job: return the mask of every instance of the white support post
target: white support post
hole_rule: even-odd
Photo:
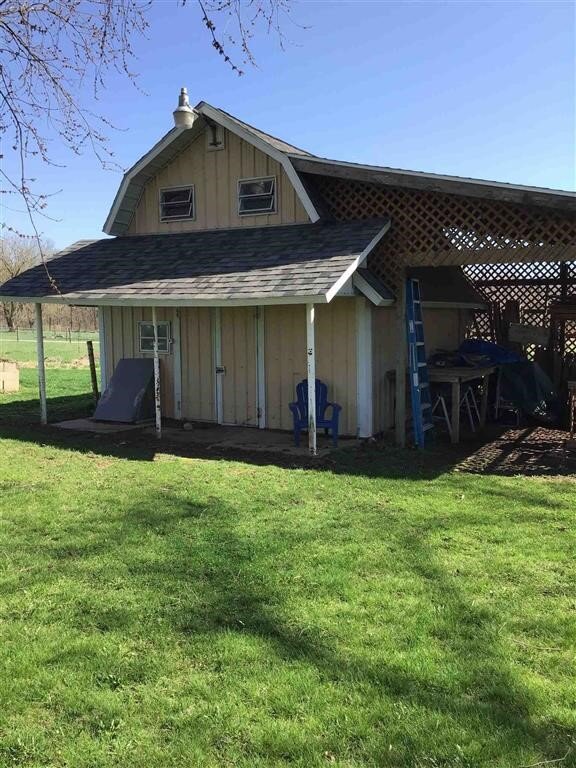
[[[363,297],[358,297],[356,307],[357,359],[357,429],[359,438],[370,438],[373,433],[373,373],[372,350],[372,312],[368,301]]]
[[[182,417],[182,378],[181,355],[181,351],[180,310],[176,307],[173,312],[172,337],[172,341],[174,385],[174,417],[179,421]]]
[[[406,445],[406,378],[407,356],[406,309],[406,279],[403,275],[399,288],[395,310],[397,337],[395,374],[396,372],[395,391],[395,442],[400,448]]]
[[[154,353],[154,388],[155,410],[155,420],[156,436],[159,440],[162,436],[161,409],[160,367],[158,337],[157,316],[156,306],[152,306],[152,321],[154,332],[153,355]]]
[[[317,455],[316,410],[316,388],[315,343],[315,309],[314,304],[306,304],[306,311],[307,351],[307,372],[308,394],[308,428],[309,450],[311,455]]]
[[[43,426],[47,424],[47,409],[46,386],[45,372],[44,353],[43,331],[42,308],[41,303],[35,303],[35,310],[36,335],[37,345],[37,362],[40,410],[40,422]]]
[[[98,310],[99,338],[99,354],[100,376],[100,389],[101,393],[105,392],[107,385],[107,359],[106,336],[106,327],[107,319],[109,316],[108,308],[99,305]]]

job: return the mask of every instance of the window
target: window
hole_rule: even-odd
[[[146,322],[138,322],[139,336],[139,344],[140,352],[154,352],[154,327],[152,323]],[[157,322],[158,342],[158,349],[160,354],[168,354],[170,351],[170,345],[171,341],[170,334],[170,323],[166,321]]]
[[[160,221],[166,221],[189,219],[195,219],[195,211],[194,185],[183,187],[176,187],[160,190]]]
[[[273,213],[276,211],[275,190],[275,177],[264,178],[248,179],[239,181],[239,205],[238,209],[239,215],[249,215],[261,213]]]

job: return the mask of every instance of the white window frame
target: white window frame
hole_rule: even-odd
[[[272,215],[277,213],[278,193],[277,179],[275,175],[263,176],[239,179],[237,188],[238,192],[237,196],[238,214],[239,217],[249,216]],[[271,210],[261,211],[247,211],[241,212],[240,207],[241,207],[241,184],[259,181],[271,181],[273,182],[273,207]],[[250,195],[244,195],[243,197],[250,197]],[[262,196],[260,195],[252,195],[255,196]]]
[[[159,349],[158,351],[159,355],[170,355],[173,342],[171,331],[171,322],[162,320],[156,322],[157,328],[163,326],[167,326],[166,342],[167,342],[165,350],[160,348],[160,335],[159,338]],[[142,349],[142,326],[153,326],[152,320],[142,320],[137,322],[138,334],[138,346],[140,354],[153,354],[153,349]],[[154,336],[145,336],[144,338],[153,340]]]
[[[169,223],[175,221],[196,221],[196,209],[195,186],[193,183],[160,188],[158,195],[158,206],[160,223]],[[164,192],[170,192],[184,189],[191,189],[192,216],[180,216],[166,217],[162,215],[163,205],[162,196]]]

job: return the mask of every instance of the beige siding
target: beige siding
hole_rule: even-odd
[[[317,377],[327,383],[329,399],[339,403],[342,407],[340,432],[347,435],[357,435],[357,394],[356,345],[357,341],[356,328],[356,302],[352,299],[334,299],[329,305],[318,305],[316,311],[316,367]]]
[[[308,222],[309,218],[284,170],[280,164],[234,134],[225,131],[225,150],[207,151],[205,138],[202,134],[172,162],[147,183],[128,230],[128,234],[147,234],[235,227],[261,226]],[[240,179],[275,175],[277,190],[277,213],[268,215],[238,216],[237,186]],[[195,185],[196,215],[195,220],[172,222],[161,222],[159,214],[159,192],[161,188],[190,184]]]
[[[225,308],[221,310],[222,364],[225,370],[222,376],[223,423],[250,426],[258,426],[257,405],[256,335],[256,310],[253,306],[246,308]]]
[[[394,391],[386,374],[395,369],[395,346],[398,342],[398,334],[394,326],[395,315],[393,308],[373,308],[373,381],[374,403],[374,430],[376,433],[394,427]],[[428,356],[442,350],[447,351],[456,350],[465,337],[467,325],[472,316],[467,310],[457,309],[424,308],[423,313],[426,350]]]
[[[467,323],[471,322],[472,314],[466,310],[457,309],[423,308],[425,338],[427,354],[430,355],[440,351],[452,351],[457,349],[466,336]]]
[[[305,310],[303,305],[264,307],[266,422],[268,428],[291,429],[292,421],[288,405],[294,399],[296,384],[306,376],[306,343]],[[316,334],[317,376],[328,385],[329,397],[342,405],[341,434],[355,436],[357,428],[356,382],[356,308],[354,299],[337,299],[327,305],[316,305]],[[222,364],[227,371],[222,376],[223,421],[229,424],[257,425],[256,308],[222,308],[221,314]],[[214,338],[214,310],[207,308],[180,308],[180,323],[182,386],[182,418],[201,421],[216,421]],[[105,311],[107,372],[109,378],[118,360],[124,357],[151,357],[149,353],[143,354],[138,351],[138,320],[151,320],[150,308],[110,308]],[[164,416],[174,418],[174,355],[161,355],[162,412]],[[174,321],[175,311],[158,307],[158,319]]]
[[[266,378],[266,426],[275,429],[291,429],[293,420],[288,406],[295,398],[296,385],[307,376],[305,310],[304,305],[286,305],[265,308],[265,356]]]
[[[150,322],[152,314],[151,309],[135,307],[112,307],[107,309],[104,316],[106,325],[106,345],[107,381],[109,381],[118,362],[123,358],[151,358],[153,353],[141,353],[139,350],[138,321],[145,320]],[[162,415],[174,419],[174,354],[160,355]],[[158,308],[157,313],[158,320],[167,320],[174,323],[175,315],[173,309]]]
[[[215,392],[215,365],[213,351],[213,311],[208,308],[181,308],[180,315],[182,385],[182,418],[201,421],[216,421]]]
[[[265,314],[266,411],[266,425],[270,428],[291,429],[292,419],[288,406],[295,398],[296,384],[306,377],[306,323],[304,306],[266,307]],[[329,399],[342,404],[341,425],[341,434],[355,435],[357,427],[356,383],[356,307],[353,299],[337,299],[327,305],[316,305],[316,376],[327,384]]]
[[[387,374],[395,369],[395,349],[398,339],[394,326],[395,320],[395,310],[390,307],[373,308],[373,416],[374,432],[377,434],[394,426],[394,403],[393,388]]]

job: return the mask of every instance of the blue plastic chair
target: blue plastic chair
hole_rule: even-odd
[[[334,447],[337,447],[339,424],[339,415],[342,408],[338,403],[328,402],[328,390],[326,384],[316,378],[316,427],[325,429],[325,434],[332,430],[332,439]],[[296,387],[297,400],[289,405],[293,416],[295,445],[300,446],[300,431],[308,429],[308,384],[305,378]],[[331,416],[329,419],[326,412],[331,409]]]

